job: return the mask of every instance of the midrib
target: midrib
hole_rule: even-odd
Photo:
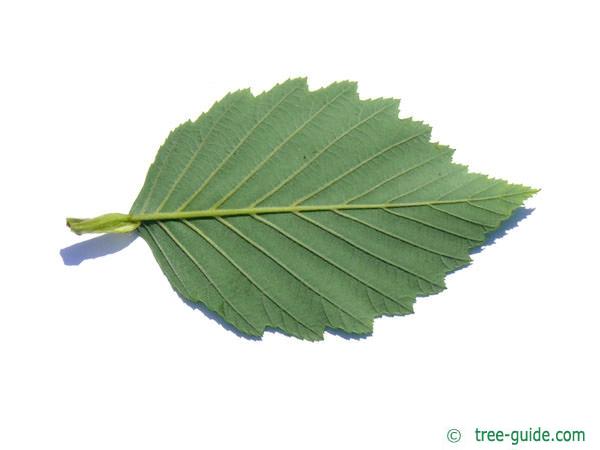
[[[137,222],[202,218],[268,214],[313,212],[320,211],[351,210],[378,209],[388,209],[451,204],[456,204],[500,199],[523,195],[527,195],[534,194],[538,190],[527,190],[508,194],[482,197],[467,198],[444,200],[437,200],[413,202],[395,203],[360,204],[346,204],[306,205],[263,207],[225,209],[214,209],[168,212],[160,212],[130,215],[130,219]]]

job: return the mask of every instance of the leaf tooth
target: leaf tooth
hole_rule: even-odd
[[[331,90],[338,90],[335,88],[342,87],[347,93],[352,94],[358,99],[357,87],[358,87],[356,82],[347,80],[337,81],[329,84],[329,85],[310,91],[310,94],[315,95],[319,95]]]

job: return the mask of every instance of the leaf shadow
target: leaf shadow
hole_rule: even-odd
[[[138,233],[125,233],[121,234],[106,234],[83,241],[64,248],[59,252],[64,264],[70,266],[77,265],[86,260],[100,257],[115,253],[129,246],[137,237]]]
[[[487,234],[485,241],[479,246],[471,250],[470,254],[477,254],[483,251],[485,247],[492,245],[499,239],[505,236],[509,230],[517,227],[519,223],[530,215],[536,208],[532,208],[518,207],[509,218],[502,222],[500,226],[495,230]]]
[[[364,334],[352,333],[337,329],[328,327],[325,330],[328,334],[340,337],[346,340],[362,340],[366,339],[371,336],[372,336],[372,332]]]
[[[178,292],[177,294],[181,301],[194,310],[198,310],[209,319],[215,322],[223,328],[241,338],[251,341],[262,341],[264,336],[256,336],[247,334],[241,331],[231,324],[223,319],[219,314],[211,310],[205,305],[201,303],[192,302],[181,295]],[[266,327],[264,333],[275,333],[284,335],[292,338],[293,336],[280,329],[271,327]],[[367,337],[362,335],[357,335],[357,338],[362,338]]]
[[[471,255],[479,254],[487,247],[493,245],[499,239],[503,237],[512,229],[517,227],[519,223],[530,215],[536,208],[530,208],[520,207],[513,211],[511,216],[501,223],[499,227],[486,235],[486,238],[482,244],[472,249],[469,253]],[[462,266],[457,268],[447,273],[446,276],[450,275],[470,266],[472,261]]]
[[[255,336],[247,334],[241,331],[226,321],[219,315],[215,312],[211,310],[206,306],[202,303],[193,302],[185,298],[181,294],[177,293],[178,297],[188,306],[193,309],[199,311],[203,314],[209,319],[217,323],[226,330],[231,332],[240,337],[245,339],[254,341],[258,341],[262,340],[262,336]]]
[[[226,321],[218,314],[211,310],[203,304],[190,301],[178,293],[177,294],[179,297],[186,305],[195,310],[199,310],[202,314],[219,325],[226,330],[231,332],[241,338],[252,341],[262,341],[264,336],[255,336],[244,333]],[[362,340],[372,335],[372,333],[366,334],[356,334],[345,332],[345,331],[328,327],[325,331],[329,334],[338,336],[347,340]],[[294,337],[278,328],[268,327],[265,330],[265,334],[268,333],[281,334],[290,337]]]

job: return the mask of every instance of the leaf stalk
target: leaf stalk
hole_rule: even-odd
[[[131,215],[116,213],[110,213],[89,219],[67,218],[67,225],[71,230],[77,234],[90,233],[125,233],[133,231],[139,227],[141,223],[139,220],[133,219]]]

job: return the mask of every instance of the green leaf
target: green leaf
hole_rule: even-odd
[[[175,290],[191,302],[202,303],[245,334],[260,336],[266,328],[276,328],[296,337],[312,340],[322,339],[326,327],[361,334],[371,333],[375,316],[410,314],[416,297],[434,294],[444,289],[445,274],[469,263],[469,251],[483,242],[487,233],[493,230],[537,190],[468,172],[467,167],[450,162],[453,150],[430,141],[430,128],[421,122],[398,118],[398,101],[391,99],[359,100],[354,82],[340,82],[310,93],[305,79],[293,79],[255,97],[246,89],[229,94],[194,122],[187,121],[172,132],[160,149],[129,215],[111,214],[88,220],[67,219],[74,232],[126,232],[137,227]]]

